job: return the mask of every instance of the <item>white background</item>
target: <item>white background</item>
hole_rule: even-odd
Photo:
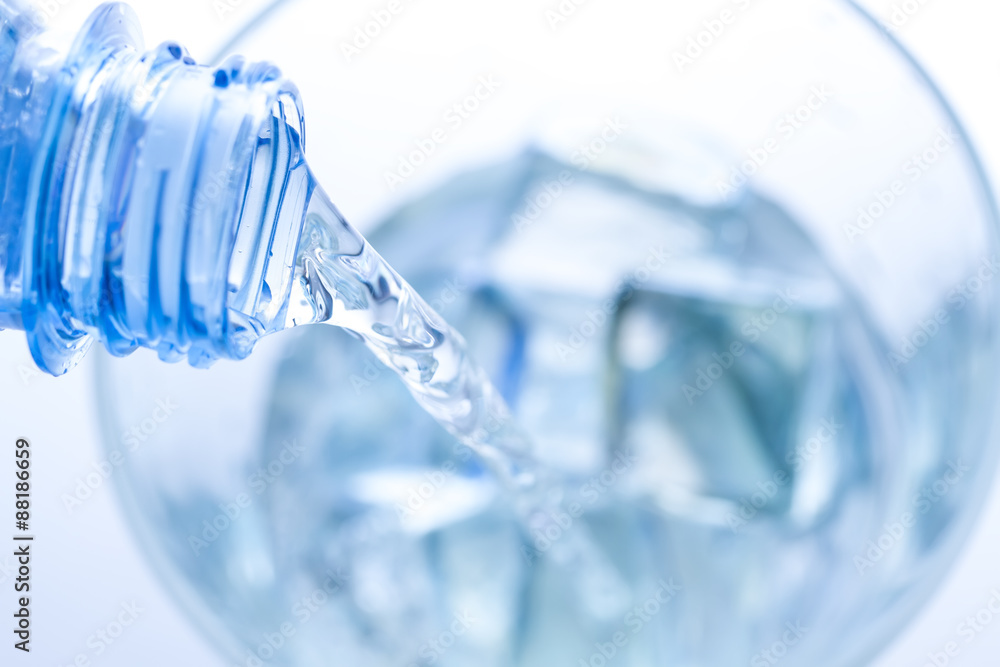
[[[201,633],[189,623],[146,562],[130,534],[109,483],[103,486],[78,510],[70,515],[59,500],[102,457],[97,445],[92,361],[59,380],[35,374],[21,333],[0,333],[0,442],[9,443],[22,434],[31,437],[35,453],[34,524],[39,537],[33,567],[36,616],[32,656],[13,655],[5,638],[0,649],[0,664],[69,665],[82,653],[101,666],[155,667],[182,664],[210,667],[224,664]],[[979,147],[996,186],[1000,157],[1000,45],[995,33],[1000,21],[1000,3],[990,0],[908,0],[920,9],[898,32],[944,89]],[[948,664],[964,667],[996,666],[1000,650],[1000,616],[969,644],[956,637],[956,625],[985,606],[995,589],[1000,592],[1000,492],[998,486],[993,492],[971,541],[931,602],[875,664],[879,667],[923,666],[929,652],[940,652],[948,641],[959,641],[962,653]],[[190,46],[196,58],[209,55],[203,51],[265,3],[261,0],[244,0],[221,22],[211,1],[134,0],[150,45],[172,38]],[[135,601],[143,610],[137,622],[99,656],[87,639],[114,619],[123,603]],[[58,0],[55,25],[76,26],[96,4],[95,0]],[[11,557],[0,551],[0,610],[6,619],[12,599],[10,575]],[[874,0],[868,4],[878,16],[888,17],[900,0]],[[2,622],[0,632],[7,638],[7,622]],[[178,6],[191,7],[191,12],[179,12]]]

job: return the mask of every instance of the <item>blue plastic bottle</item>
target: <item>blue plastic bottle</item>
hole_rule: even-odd
[[[125,355],[140,347],[155,349],[164,360],[186,359],[200,367],[218,358],[244,358],[260,335],[283,327],[297,241],[312,182],[292,175],[293,168],[302,161],[303,115],[296,89],[270,64],[250,64],[235,56],[218,68],[200,67],[181,46],[169,42],[145,51],[135,14],[122,3],[105,4],[94,13],[69,49],[50,42],[22,0],[0,0],[0,185],[0,328],[25,330],[34,359],[46,371],[59,376],[75,365],[96,338],[114,355]]]

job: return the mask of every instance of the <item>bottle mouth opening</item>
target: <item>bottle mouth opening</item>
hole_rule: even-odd
[[[239,216],[235,226],[227,273],[227,357],[241,359],[248,355],[258,338],[285,328],[289,297],[291,293],[301,230],[314,186],[304,158],[304,116],[301,101],[294,87],[284,82],[270,104],[269,112],[258,128],[243,191],[232,198],[240,202]]]

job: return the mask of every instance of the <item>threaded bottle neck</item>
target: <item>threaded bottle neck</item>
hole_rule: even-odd
[[[135,15],[124,4],[106,5],[93,14],[57,75],[31,167],[21,234],[23,291],[20,313],[36,361],[46,370],[59,375],[76,363],[96,336],[115,355],[125,355],[139,347],[154,348],[165,361],[187,358],[193,365],[204,366],[219,358],[243,358],[258,337],[269,330],[273,313],[261,307],[262,279],[270,274],[272,285],[290,281],[267,258],[247,262],[246,254],[271,254],[276,233],[286,234],[277,242],[293,246],[298,237],[294,212],[282,214],[282,198],[252,186],[256,174],[281,168],[271,141],[278,117],[293,131],[293,148],[301,157],[302,115],[296,92],[275,67],[232,58],[219,68],[199,67],[181,47],[170,42],[144,53]]]

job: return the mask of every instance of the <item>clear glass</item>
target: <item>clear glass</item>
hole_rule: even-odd
[[[264,338],[249,359],[204,371],[163,364],[151,353],[101,361],[99,396],[113,473],[137,533],[178,597],[232,663],[247,664],[734,665],[858,665],[872,658],[921,606],[959,550],[993,476],[998,313],[995,204],[960,124],[918,66],[856,6],[837,0],[733,2],[715,16],[700,3],[589,3],[564,12],[524,1],[486,7],[447,1],[395,5],[397,12],[300,0],[278,5],[231,46],[251,58],[273,60],[297,84],[305,101],[309,164],[341,211],[366,233],[374,248],[465,336],[550,469],[562,478],[550,522],[526,534],[490,471],[430,419],[358,341],[330,327],[308,326]],[[566,536],[584,533],[598,551],[606,578],[565,555]]]

